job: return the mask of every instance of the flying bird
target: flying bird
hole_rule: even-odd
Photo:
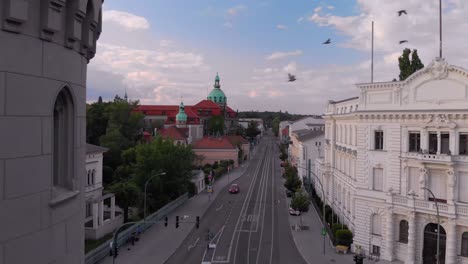
[[[329,38],[324,42],[321,44],[330,44],[331,43],[331,39]]]
[[[397,12],[399,17],[400,16],[403,14],[407,15],[407,14],[406,10],[401,10]]]
[[[407,40],[403,40],[399,41],[399,44],[407,43],[409,41]]]
[[[292,82],[296,81],[296,79],[295,75],[291,75],[293,74],[288,73],[288,80],[289,78],[288,82]]]

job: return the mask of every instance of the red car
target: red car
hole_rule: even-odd
[[[230,188],[229,187],[229,192],[235,194],[233,193],[238,193],[240,189],[239,188],[238,184],[232,184]]]

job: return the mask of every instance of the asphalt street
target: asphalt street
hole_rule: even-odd
[[[278,168],[279,164],[279,149],[273,136],[265,135],[259,145],[256,153],[242,176],[232,182],[240,185],[240,191],[237,195],[228,193],[229,184],[219,194],[205,213],[201,218],[199,229],[194,228],[178,248],[165,263],[237,263],[242,264],[265,263],[278,263],[299,264],[306,263],[296,247],[291,234],[291,228],[288,218],[288,205]]]

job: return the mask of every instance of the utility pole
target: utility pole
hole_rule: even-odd
[[[374,21],[372,21],[372,27],[371,44],[371,83],[373,83],[373,75],[374,69],[373,71],[374,63]]]
[[[440,42],[439,53],[439,57],[442,58],[442,0],[439,0],[439,28]]]

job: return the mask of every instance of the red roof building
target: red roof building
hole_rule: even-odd
[[[185,144],[187,143],[188,131],[188,129],[186,128],[179,128],[175,126],[171,126],[160,130],[158,134],[162,136],[164,138],[169,138],[175,141],[175,142],[179,142]]]
[[[192,144],[192,148],[194,152],[200,159],[200,166],[207,164],[212,164],[217,161],[226,160],[234,160],[234,167],[238,167],[238,148],[234,145],[225,137],[204,137],[197,141]]]

